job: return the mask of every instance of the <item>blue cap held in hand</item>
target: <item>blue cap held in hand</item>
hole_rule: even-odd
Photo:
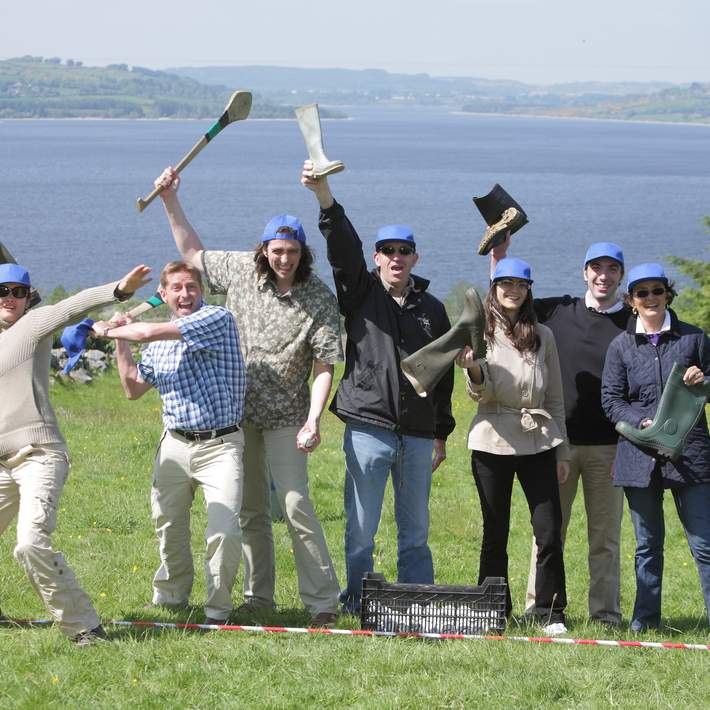
[[[94,323],[92,319],[86,318],[77,324],[64,329],[60,339],[62,345],[65,349],[69,358],[63,370],[63,374],[68,374],[76,365],[85,349],[88,335],[91,330]]]
[[[593,243],[588,249],[585,256],[584,265],[585,267],[591,261],[605,257],[613,259],[620,263],[623,268],[624,262],[623,250],[619,245],[609,242],[599,242],[597,243]]]
[[[657,263],[644,263],[633,268],[629,271],[628,278],[628,285],[627,289],[629,294],[637,283],[647,280],[658,280],[664,282],[667,287],[669,282],[665,272],[663,266]]]
[[[301,223],[296,217],[286,214],[274,216],[265,226],[261,241],[265,243],[273,239],[293,239],[303,244],[306,244],[306,236]]]
[[[413,231],[409,226],[398,224],[384,225],[378,231],[375,246],[376,252],[383,245],[389,242],[403,242],[409,245],[416,251],[416,244],[414,238]]]
[[[0,264],[0,283],[6,284],[9,283],[15,283],[29,287],[31,286],[30,277],[28,271],[23,267],[17,264],[11,263]]]
[[[505,258],[498,262],[492,278],[492,282],[505,278],[515,278],[524,280],[531,284],[533,283],[531,276],[531,266],[525,261],[518,258],[510,257],[512,258]]]

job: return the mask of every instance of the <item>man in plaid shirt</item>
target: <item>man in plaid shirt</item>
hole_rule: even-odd
[[[244,493],[240,519],[243,535],[244,603],[237,608],[238,616],[257,619],[265,610],[274,609],[276,572],[269,485],[271,479],[290,534],[300,596],[315,628],[334,625],[338,606],[339,585],[323,530],[310,495],[307,460],[320,443],[320,421],[332,384],[335,363],[343,358],[338,309],[334,295],[312,270],[313,256],[300,221],[292,215],[276,215],[266,225],[258,245],[251,251],[207,251],[183,211],[177,196],[179,178],[173,168],[167,168],[154,183],[163,189],[161,195],[174,238],[182,258],[202,272],[213,293],[226,294],[226,306],[237,319],[247,374],[244,420]],[[309,389],[311,371],[314,379]]]
[[[153,580],[153,605],[180,607],[188,604],[194,573],[190,542],[190,510],[196,487],[202,487],[207,507],[208,524],[206,534],[205,573],[207,584],[206,623],[224,624],[232,609],[231,594],[241,555],[241,535],[239,516],[242,500],[244,435],[240,428],[245,394],[245,374],[236,325],[232,314],[225,308],[203,304],[201,273],[183,261],[174,261],[165,266],[160,277],[160,295],[173,313],[172,321],[162,323],[130,323],[125,316],[116,316],[109,322],[98,322],[92,326],[96,335],[116,339],[117,362],[122,384],[129,399],[137,399],[154,386],[162,397],[164,430],[155,459],[152,493],[152,513],[159,540],[161,564]],[[141,362],[136,365],[128,341],[151,343],[142,350]]]

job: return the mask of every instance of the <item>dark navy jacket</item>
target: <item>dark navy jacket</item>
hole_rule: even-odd
[[[449,330],[450,324],[443,304],[426,291],[429,281],[413,275],[414,287],[401,307],[385,290],[377,269],[369,272],[364,258],[362,244],[354,228],[344,213],[343,207],[336,202],[330,208],[321,211],[319,227],[327,242],[328,259],[332,267],[340,309],[344,317],[347,337],[345,371],[329,409],[344,421],[353,420],[389,429],[400,434],[445,440],[455,427],[455,421],[451,412],[451,398],[454,376],[453,365],[428,397],[419,397],[401,371],[400,360],[418,350]]]
[[[636,317],[630,318],[626,332],[619,334],[611,343],[606,357],[602,380],[602,405],[607,416],[613,424],[624,421],[638,427],[643,419],[653,419],[666,381],[674,364],[679,363],[685,368],[696,364],[708,376],[710,372],[710,340],[701,329],[679,320],[671,309],[671,329],[662,333],[657,346],[652,345],[645,334],[636,334]],[[669,487],[710,482],[710,441],[706,417],[704,413],[688,437],[682,458],[675,464],[664,459],[657,459],[641,450],[629,441],[620,436],[615,462],[614,485],[634,487],[647,487],[650,483],[652,475],[660,475],[665,487]]]

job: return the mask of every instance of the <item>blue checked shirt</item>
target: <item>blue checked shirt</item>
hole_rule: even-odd
[[[197,311],[174,321],[182,336],[181,340],[154,341],[143,348],[141,361],[138,365],[140,376],[160,392],[163,404],[163,422],[166,429],[208,430],[228,427],[242,420],[245,392],[245,372],[236,324],[230,311],[218,306],[202,305]]]

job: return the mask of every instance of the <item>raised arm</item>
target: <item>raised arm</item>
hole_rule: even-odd
[[[343,313],[353,310],[362,300],[371,286],[370,277],[363,251],[363,246],[357,233],[347,217],[341,205],[334,200],[325,177],[313,178],[311,174],[313,163],[309,160],[305,160],[301,181],[303,185],[314,193],[320,206],[319,227],[327,243],[327,257],[333,271],[339,305]]]
[[[27,317],[31,318],[32,322],[33,337],[39,339],[79,319],[89,311],[95,308],[109,304],[117,300],[121,301],[130,298],[134,292],[149,283],[150,268],[144,265],[138,265],[127,274],[117,283],[112,283],[84,290],[53,305],[39,307],[29,311]]]
[[[508,232],[504,241],[500,244],[492,248],[490,252],[490,278],[492,279],[494,273],[498,262],[505,258],[506,258],[508,249],[511,242],[511,234]]]
[[[197,233],[189,222],[178,199],[177,192],[180,183],[180,179],[174,168],[170,166],[164,170],[154,183],[155,187],[162,187],[164,191],[160,193],[176,245],[182,259],[201,271],[203,270],[202,255],[204,247]]]

